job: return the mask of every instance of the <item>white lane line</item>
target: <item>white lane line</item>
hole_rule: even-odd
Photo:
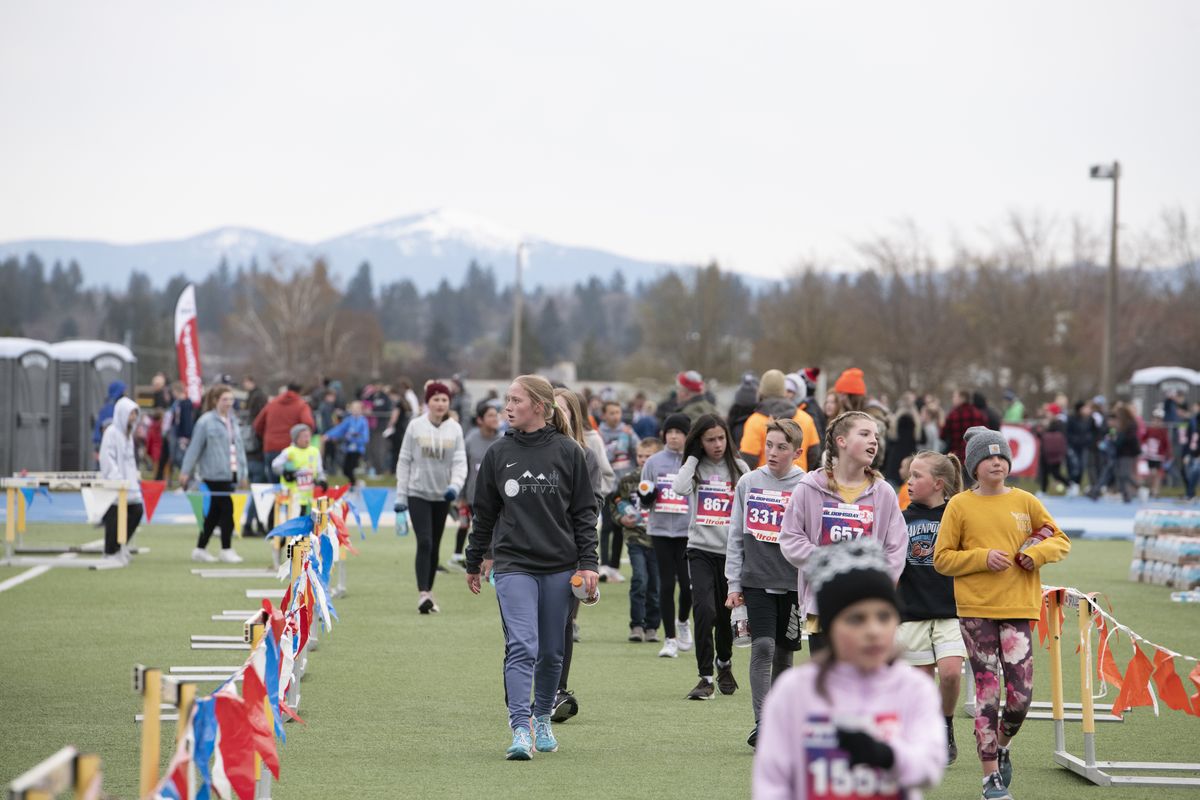
[[[13,588],[42,575],[49,571],[52,567],[43,565],[32,568],[0,583],[0,593]],[[97,539],[82,546],[85,547],[90,547],[98,544],[103,545],[104,539]],[[61,559],[73,559],[76,553],[66,553],[59,557]]]

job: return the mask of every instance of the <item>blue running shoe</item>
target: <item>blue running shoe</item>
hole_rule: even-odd
[[[550,715],[545,715],[533,718],[534,737],[535,745],[537,752],[548,753],[556,752],[558,748],[558,743],[552,732]]]
[[[513,738],[511,746],[506,751],[506,760],[528,761],[532,759],[533,751],[533,744],[529,729],[525,727],[519,727],[513,731]]]
[[[998,771],[1005,787],[1011,787],[1013,768],[1011,758],[1011,754],[1009,748],[999,747],[997,760],[998,766]]]

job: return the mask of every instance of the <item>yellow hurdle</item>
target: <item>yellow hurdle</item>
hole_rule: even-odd
[[[16,778],[8,785],[4,796],[9,800],[50,800],[69,791],[77,798],[102,796],[102,761],[97,755],[79,752],[73,747],[68,746],[61,749],[52,756]]]
[[[140,666],[135,668],[135,690],[140,690],[143,698],[143,721],[140,764],[139,797],[145,797],[152,792],[157,784],[160,759],[160,745],[161,727],[160,714],[162,679],[161,670],[156,668],[142,668]]]

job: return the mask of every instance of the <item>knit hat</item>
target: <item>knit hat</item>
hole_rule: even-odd
[[[290,437],[292,442],[296,443],[300,434],[304,432],[311,432],[309,426],[303,423],[293,425],[290,429]]]
[[[704,392],[705,386],[703,379],[700,373],[694,370],[688,370],[677,375],[677,382],[679,386],[695,394],[700,394]]]
[[[821,371],[819,367],[810,367],[801,371],[801,375],[804,380],[809,393],[815,392],[818,378],[819,378]]]
[[[1002,456],[1012,468],[1012,453],[1006,437],[998,431],[992,430],[983,426],[970,427],[963,436],[966,443],[965,457],[967,474],[970,478],[975,479],[975,471],[980,463],[991,456]]]
[[[805,383],[803,378],[797,373],[792,373],[785,376],[785,388],[787,392],[791,392],[794,396],[803,397],[805,393]]]
[[[425,386],[425,402],[428,403],[433,396],[442,394],[452,398],[452,392],[446,384],[436,381],[432,381]]]
[[[880,544],[875,539],[858,539],[815,548],[805,567],[805,578],[816,600],[818,616],[823,629],[829,632],[836,617],[849,606],[866,599],[879,599],[889,603],[899,610],[899,600],[894,583],[887,570],[887,561]]]
[[[664,437],[669,430],[678,430],[686,436],[690,432],[691,420],[687,415],[680,413],[672,413],[666,417],[663,426],[663,431]]]
[[[863,372],[860,368],[849,368],[842,373],[834,384],[834,391],[841,394],[852,395],[866,395],[867,392]]]
[[[759,385],[759,395],[761,398],[786,397],[786,380],[784,375],[781,370],[775,369],[768,369],[763,375]]]

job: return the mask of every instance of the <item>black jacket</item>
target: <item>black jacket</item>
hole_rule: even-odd
[[[485,453],[477,475],[473,505],[473,524],[466,555],[467,573],[479,573],[482,560],[489,555],[495,559],[494,571],[545,574],[577,569],[598,569],[596,524],[598,511],[582,446],[549,426],[529,434],[510,430]]]
[[[952,619],[958,617],[953,578],[942,575],[936,571],[933,565],[933,554],[945,505],[932,509],[914,502],[903,513],[908,530],[909,542],[905,566],[899,581],[898,590],[901,600],[901,617],[903,621],[912,621],[936,619]]]

